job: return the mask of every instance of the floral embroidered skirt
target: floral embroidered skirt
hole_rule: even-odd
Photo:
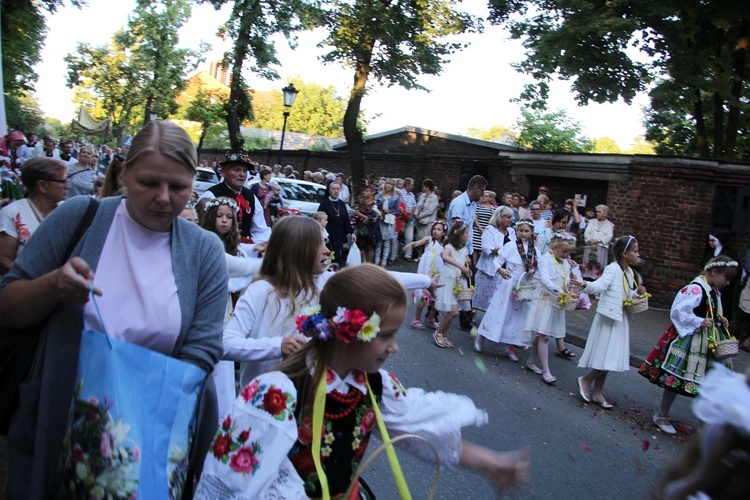
[[[701,329],[690,335],[680,337],[674,325],[671,323],[640,368],[639,373],[653,383],[668,390],[690,397],[698,395],[698,387],[706,373],[710,370],[715,360],[709,351],[708,338],[710,331],[706,328]],[[728,359],[722,362],[727,368],[732,369],[732,361]]]

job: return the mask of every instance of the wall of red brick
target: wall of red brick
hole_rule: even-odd
[[[459,186],[462,161],[473,160],[487,166],[489,187],[499,193],[509,190],[525,193],[531,188],[529,178],[543,174],[552,181],[550,187],[554,190],[554,178],[600,179],[608,182],[606,203],[610,208],[616,236],[631,234],[637,237],[645,264],[642,270],[646,285],[652,294],[651,307],[669,308],[676,292],[700,273],[711,221],[711,214],[714,191],[717,184],[750,185],[750,167],[722,168],[715,162],[674,158],[568,155],[550,155],[541,159],[542,166],[535,167],[534,162],[516,155],[458,141],[406,132],[401,134],[369,141],[365,145],[365,162],[367,173],[375,176],[412,177],[419,184],[425,178],[432,178],[447,197]],[[296,150],[283,152],[282,164],[292,164],[298,171],[324,169],[350,175],[349,157],[346,152],[317,152]],[[750,234],[729,236],[728,244],[742,256],[750,247]],[[250,157],[264,164],[275,163],[279,151],[252,151]],[[210,161],[223,158],[223,151],[206,151],[200,156]]]

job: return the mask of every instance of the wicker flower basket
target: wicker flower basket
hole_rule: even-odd
[[[630,307],[632,313],[636,314],[641,313],[648,310],[648,297],[641,298],[637,298],[633,299],[633,303]]]
[[[527,285],[521,285],[522,280],[526,274],[524,273],[519,276],[516,286],[512,289],[514,301],[530,301],[533,299],[535,291],[535,287],[529,284]]]
[[[566,311],[570,311],[575,310],[578,301],[579,300],[574,298],[569,300],[564,304],[559,304],[555,299],[555,306],[560,309]]]
[[[716,342],[716,346],[714,352],[714,357],[719,361],[729,358],[737,356],[739,349],[739,341],[735,338],[729,338],[731,339],[723,340]]]
[[[467,301],[472,300],[475,291],[469,288],[463,288],[455,294],[457,302],[458,301]]]

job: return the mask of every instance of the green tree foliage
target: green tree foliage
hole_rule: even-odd
[[[661,80],[651,93],[653,111],[660,113],[672,108],[676,110],[673,117],[659,117],[654,125],[665,134],[671,124],[679,126],[685,119],[689,120],[700,156],[728,159],[735,157],[741,124],[748,111],[747,52],[750,45],[750,3],[727,0],[688,1],[678,0],[619,0],[611,1],[589,0],[490,0],[491,22],[507,24],[513,38],[523,39],[527,58],[517,66],[519,70],[534,77],[536,84],[527,86],[521,97],[541,107],[548,96],[548,83],[554,78],[572,81],[572,88],[580,104],[611,102],[622,99],[629,104],[637,93],[647,89],[655,77]]]
[[[501,125],[498,125],[487,128],[478,128],[472,127],[465,133],[470,137],[482,140],[507,144],[511,143],[514,139],[515,133],[511,128]]]
[[[225,119],[225,107],[227,98],[224,93],[218,91],[206,90],[200,89],[191,100],[187,108],[186,119],[200,123],[200,134],[197,148],[199,153],[203,146],[205,138],[208,133],[211,126],[219,123]]]
[[[68,86],[91,97],[103,111],[104,116],[112,120],[113,132],[119,143],[122,139],[126,130],[131,131],[142,124],[145,110],[150,107],[163,119],[177,110],[176,97],[186,86],[185,74],[195,68],[199,61],[197,51],[176,48],[178,28],[189,18],[190,9],[187,0],[166,0],[158,1],[138,0],[137,7],[130,19],[128,29],[116,32],[110,43],[96,48],[79,42],[75,54],[68,54],[65,59],[68,65]]]
[[[274,137],[264,137],[256,135],[252,135],[250,136],[244,136],[243,139],[247,150],[258,150],[269,149],[273,147],[275,142]]]
[[[564,110],[559,110],[552,112],[530,109],[521,109],[522,116],[517,123],[518,132],[513,145],[539,151],[577,153],[592,152],[594,145],[592,141],[582,136],[580,124],[570,119]]]
[[[388,85],[399,85],[407,89],[422,89],[416,78],[421,74],[438,75],[448,56],[463,46],[457,39],[457,35],[482,29],[480,22],[468,14],[456,10],[459,0],[334,0],[323,3],[322,9],[306,20],[327,30],[327,37],[323,44],[331,48],[323,57],[323,62],[336,62],[353,69],[353,84],[348,98],[343,126],[352,165],[353,186],[357,189],[363,184],[365,177],[362,131],[357,127],[362,99],[365,95],[369,77]]]
[[[596,153],[615,154],[620,154],[621,150],[619,146],[616,141],[612,138],[608,136],[605,136],[600,138],[595,138],[593,141],[593,147],[592,152]]]
[[[240,127],[242,123],[253,119],[253,111],[248,86],[243,75],[246,60],[251,63],[250,70],[257,76],[269,79],[277,79],[279,74],[271,67],[279,64],[274,43],[270,38],[279,32],[289,39],[294,31],[300,28],[297,16],[309,9],[303,0],[236,0],[229,21],[219,29],[219,36],[234,40],[233,51],[225,53],[224,66],[231,69],[230,94],[225,107],[226,117],[232,150],[242,150],[244,140],[240,132]],[[203,3],[210,3],[218,10],[229,0],[199,0]]]
[[[631,145],[627,149],[623,151],[623,154],[642,155],[652,155],[657,154],[654,147],[649,143],[641,136],[635,136]]]
[[[344,100],[336,94],[336,89],[332,86],[325,87],[315,83],[305,83],[300,78],[290,80],[299,91],[287,121],[287,130],[293,132],[334,137],[343,136],[343,119],[346,105]],[[271,93],[271,98],[267,100],[253,98],[254,119],[251,123],[254,127],[271,130],[281,130],[283,123],[283,112],[288,110],[283,106],[283,93],[280,91]]]
[[[56,9],[64,4],[64,0],[0,0],[0,22],[2,26],[2,62],[7,121],[10,129],[35,130],[42,122],[38,106],[28,95],[33,89],[38,77],[33,68],[40,60],[40,54],[47,30],[45,16],[54,13]],[[71,0],[70,5],[79,6],[84,2],[79,0]]]

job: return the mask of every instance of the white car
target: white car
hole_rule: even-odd
[[[216,173],[211,169],[198,167],[194,180],[194,190],[200,195],[211,187],[219,183],[219,179]]]
[[[302,214],[311,217],[318,209],[320,202],[325,198],[325,186],[304,180],[275,178],[271,182],[277,182],[281,187],[281,196],[284,202],[285,208],[298,210]],[[350,217],[355,212],[347,206]],[[253,182],[250,186],[257,183]]]

